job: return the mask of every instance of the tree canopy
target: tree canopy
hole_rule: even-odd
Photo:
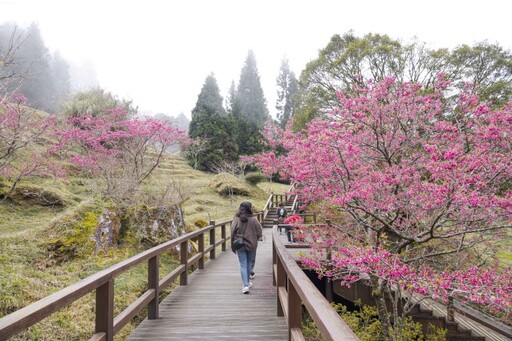
[[[297,129],[304,128],[307,122],[335,108],[337,104],[336,91],[352,92],[367,79],[377,82],[387,77],[393,77],[401,82],[411,82],[423,84],[426,89],[433,89],[437,73],[443,73],[451,82],[452,98],[464,90],[467,83],[471,84],[482,100],[488,100],[497,106],[502,106],[508,102],[512,89],[512,55],[497,44],[492,44],[485,41],[476,43],[472,46],[462,45],[452,50],[445,48],[431,49],[424,43],[417,40],[407,43],[391,38],[387,35],[371,34],[359,37],[350,32],[341,36],[337,34],[333,36],[327,46],[319,52],[318,58],[307,64],[300,77],[298,111],[294,122]]]
[[[405,314],[415,303],[413,296],[418,294],[445,300],[452,297],[487,305],[510,316],[512,304],[512,272],[493,264],[493,246],[512,226],[512,191],[509,184],[512,174],[512,102],[502,108],[493,108],[489,103],[480,103],[478,97],[468,88],[458,96],[455,107],[446,98],[450,93],[450,83],[440,76],[431,90],[420,84],[385,78],[379,82],[367,81],[347,92],[339,92],[336,109],[311,122],[302,134],[272,126],[267,127],[265,134],[273,150],[254,158],[265,172],[287,174],[296,184],[297,192],[307,200],[316,203],[325,217],[333,219],[334,225],[304,229],[314,249],[313,256],[303,259],[304,263],[325,275],[343,279],[346,284],[368,278],[385,331],[389,325],[391,312],[384,302],[384,297],[394,297],[394,302]],[[321,261],[326,249],[333,252],[329,262]],[[277,148],[282,148],[287,152],[276,154]]]

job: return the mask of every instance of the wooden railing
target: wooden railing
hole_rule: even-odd
[[[273,261],[274,283],[277,288],[277,310],[278,316],[284,316],[289,330],[289,340],[304,340],[304,336],[302,332],[302,305],[304,305],[323,336],[324,340],[359,340],[359,339],[333,308],[325,297],[320,292],[309,279],[290,254],[283,243],[277,231],[277,227],[273,227]]]
[[[299,212],[299,196],[297,195],[296,194],[293,202],[291,210],[292,212],[292,214],[294,214]]]
[[[95,291],[96,297],[95,309],[96,313],[94,334],[90,340],[110,340],[144,308],[148,306],[148,319],[157,319],[159,315],[159,293],[179,277],[180,285],[188,285],[188,277],[191,266],[197,264],[198,269],[203,269],[206,255],[212,260],[216,259],[216,247],[221,246],[222,251],[227,250],[227,242],[231,236],[228,232],[231,220],[216,224],[213,220],[210,225],[152,248],[95,274],[0,319],[0,340],[5,340],[14,335],[27,329],[41,320],[66,307],[85,295]],[[114,279],[129,269],[146,261],[148,265],[148,289],[122,312],[114,317]],[[159,258],[163,253],[177,247],[180,251],[180,263],[176,268],[161,279],[159,272]],[[189,253],[191,240],[197,241],[198,249],[197,253],[191,257]],[[205,247],[205,235],[209,236],[209,246]],[[221,238],[217,241],[216,232],[219,227]],[[263,211],[256,215],[262,222]]]
[[[280,203],[285,203],[288,199],[289,194],[272,194],[271,203],[271,204],[270,208],[274,208],[279,206]]]
[[[274,195],[275,194],[271,193],[263,209],[263,221],[266,218],[269,211],[272,207],[272,206]]]

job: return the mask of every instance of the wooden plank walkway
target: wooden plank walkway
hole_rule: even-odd
[[[175,289],[164,299],[160,306],[160,319],[152,320],[145,319],[126,340],[132,341],[147,340],[288,340],[288,333],[284,317],[277,317],[276,289],[272,284],[272,229],[263,229],[265,241],[260,243],[258,248],[255,267],[256,277],[251,280],[253,284],[249,294],[245,295],[241,293],[242,285],[237,256],[230,251],[217,253],[217,260],[207,262],[203,270],[197,270],[189,276],[189,284]]]

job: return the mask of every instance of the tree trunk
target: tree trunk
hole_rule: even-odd
[[[386,304],[384,293],[384,289],[379,281],[378,277],[374,275],[370,275],[370,284],[372,289],[371,294],[375,301],[379,317],[380,322],[381,322],[386,340],[391,340],[390,333],[390,322],[389,315]]]
[[[453,297],[449,297],[447,308],[447,320],[451,322],[455,322],[455,314],[454,305],[454,301]]]

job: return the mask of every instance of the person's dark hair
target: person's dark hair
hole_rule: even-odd
[[[279,203],[279,207],[283,207],[285,205],[282,203],[283,202]]]
[[[251,203],[247,201],[242,201],[238,209],[235,216],[239,218],[242,222],[244,222],[248,221],[248,218],[253,215],[253,210],[252,205]]]

